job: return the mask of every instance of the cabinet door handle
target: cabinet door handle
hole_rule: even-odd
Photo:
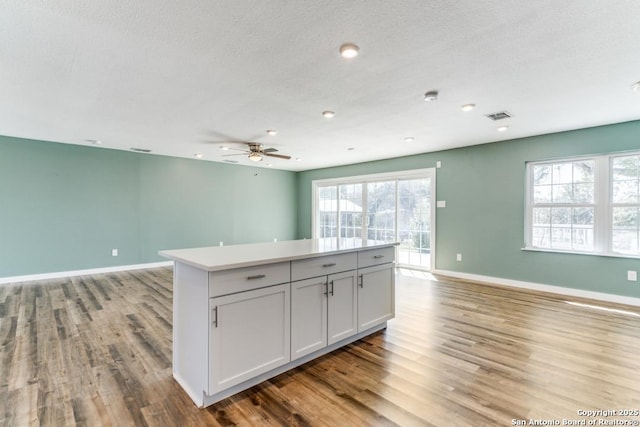
[[[216,329],[218,326],[218,310],[217,306],[216,306],[212,308],[212,324]]]
[[[384,255],[376,255],[372,258],[377,259],[385,258],[384,257]]]
[[[248,280],[253,280],[265,278],[266,276],[265,274],[261,274],[261,275],[248,276],[247,279]]]
[[[359,275],[359,285],[362,289],[363,287],[363,274]]]
[[[328,297],[328,292],[329,294],[328,287],[328,282],[326,282],[322,284],[325,286],[325,292],[323,294]]]
[[[323,267],[326,268],[336,266],[336,263],[326,263],[328,264],[323,264]]]
[[[331,286],[331,290],[329,291],[332,297],[333,295],[334,297],[334,281],[332,281],[334,280],[330,281]]]

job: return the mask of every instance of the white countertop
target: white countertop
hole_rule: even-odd
[[[364,250],[398,245],[394,242],[362,242],[362,240],[329,238],[322,239],[312,239],[224,246],[219,246],[172,250],[165,250],[158,252],[161,256],[208,271],[216,271],[298,259],[309,258],[326,255]]]

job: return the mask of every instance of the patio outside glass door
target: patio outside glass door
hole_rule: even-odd
[[[427,171],[420,174],[403,178],[394,178],[377,181],[371,180],[327,184],[318,186],[316,192],[316,238],[325,239],[327,244],[333,244],[335,237],[339,237],[342,247],[356,247],[365,242],[369,244],[393,242],[399,242],[397,249],[397,261],[399,265],[429,270],[432,266],[433,217],[434,173]]]

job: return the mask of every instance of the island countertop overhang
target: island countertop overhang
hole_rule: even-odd
[[[159,255],[177,262],[184,263],[205,271],[219,271],[294,260],[380,248],[399,245],[397,242],[363,242],[359,240],[344,240],[333,238],[327,239],[312,239],[219,246],[159,251]]]

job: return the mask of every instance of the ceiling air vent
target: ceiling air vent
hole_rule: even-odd
[[[131,150],[133,151],[145,153],[149,153],[152,151],[149,149],[136,148],[132,147]]]
[[[492,120],[496,121],[509,118],[513,116],[512,115],[506,111],[501,111],[503,112],[499,112],[491,114],[485,116]]]

